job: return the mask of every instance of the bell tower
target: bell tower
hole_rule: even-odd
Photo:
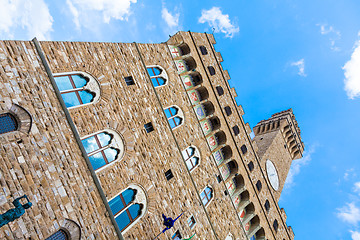
[[[304,150],[304,144],[301,138],[301,132],[292,110],[291,108],[290,109],[273,114],[269,119],[260,121],[253,129],[255,136],[254,140],[259,148],[257,153],[260,159],[261,167],[266,175],[266,179],[272,187],[273,193],[276,199],[279,200],[287,176],[293,159],[294,160],[301,158]]]

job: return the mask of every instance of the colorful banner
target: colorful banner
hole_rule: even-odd
[[[211,150],[212,151],[218,147],[218,142],[215,136],[216,135],[212,135],[208,137],[207,140],[209,146]]]
[[[224,157],[221,149],[213,153],[213,155],[218,166],[224,161]]]
[[[240,220],[243,221],[245,217],[246,213],[246,210],[245,209],[241,210],[241,212],[239,214]]]
[[[192,105],[197,105],[200,101],[201,100],[199,92],[196,90],[192,90],[188,91],[188,94],[191,101]]]
[[[230,196],[232,196],[234,193],[236,189],[236,185],[234,181],[234,179],[231,179],[233,180],[227,182],[226,185],[227,188]]]
[[[203,105],[197,105],[193,107],[195,108],[194,109],[197,116],[198,120],[201,120],[205,118],[206,117],[205,108],[204,109]]]
[[[203,120],[205,121],[200,122],[200,124],[205,136],[206,136],[211,133],[213,129],[211,124],[209,120],[207,119]]]
[[[236,209],[240,204],[241,200],[241,199],[240,195],[239,195],[235,197],[233,201],[235,206]]]
[[[182,52],[180,48],[176,46],[169,45],[169,48],[173,57],[178,57],[182,55]]]
[[[185,76],[181,76],[181,78],[182,80],[186,90],[190,89],[190,88],[194,87],[194,82],[193,84],[192,77],[189,75],[183,75]]]
[[[250,220],[249,222],[245,224],[244,229],[246,234],[248,234],[250,230],[251,224]]]
[[[180,74],[188,71],[188,68],[184,60],[175,60],[175,64],[177,68],[178,74]]]
[[[220,168],[219,169],[223,178],[224,182],[230,175],[230,166],[229,168],[228,164],[225,165]]]

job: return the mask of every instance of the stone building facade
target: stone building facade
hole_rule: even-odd
[[[158,239],[182,239],[195,235],[192,239],[258,239],[294,239],[294,233],[286,223],[286,213],[277,204],[292,160],[302,157],[304,146],[301,140],[299,128],[291,109],[273,115],[270,119],[259,122],[254,129],[255,139],[250,137],[251,127],[243,121],[244,110],[235,103],[236,91],[228,85],[229,73],[221,67],[222,57],[214,48],[215,40],[212,34],[187,32],[178,32],[163,44],[71,42],[0,41],[0,131],[1,150],[0,155],[0,211],[4,212],[13,207],[11,201],[25,193],[33,204],[22,217],[0,228],[0,239],[153,239],[164,229],[162,214],[174,218],[183,213],[171,229],[160,235]]]

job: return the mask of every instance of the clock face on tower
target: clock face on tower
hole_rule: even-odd
[[[277,171],[273,163],[273,162],[268,159],[267,158],[266,165],[266,170],[269,181],[272,187],[277,191],[279,188],[279,179]]]

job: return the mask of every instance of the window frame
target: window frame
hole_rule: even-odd
[[[207,207],[213,199],[214,197],[214,191],[212,187],[210,186],[206,186],[203,190],[202,192],[201,190],[200,196],[202,203],[205,207]],[[206,191],[205,191],[208,187],[210,189],[210,193],[211,197],[210,199],[209,197]],[[201,193],[205,192],[203,193],[205,193],[205,197],[203,198],[201,195]],[[207,201],[206,205],[203,200],[206,199]]]
[[[90,138],[94,136],[97,143],[97,146],[101,146],[101,144],[99,144],[99,140],[97,139],[97,135],[104,133],[111,135],[113,135],[113,137],[108,145],[105,146],[88,153],[87,154],[88,157],[92,156],[100,152],[101,152],[106,164],[96,169],[94,169],[95,173],[99,172],[121,160],[125,154],[125,142],[123,138],[119,133],[114,130],[110,129],[105,129],[100,131],[81,137],[81,141]],[[119,152],[114,160],[110,162],[107,162],[107,158],[105,154],[103,151],[112,147],[118,150]],[[83,144],[85,151],[86,151],[85,147]],[[104,158],[104,154],[105,156],[106,158]]]
[[[5,124],[1,124],[0,129],[1,130],[4,125],[4,132],[0,132],[0,135],[2,135],[17,131],[20,129],[20,122],[16,116],[10,112],[0,113],[0,119],[9,118],[8,119],[10,120],[7,120],[5,119],[3,123],[6,122],[11,121],[11,125],[14,125],[14,129],[6,129]]]
[[[60,77],[69,76],[69,79],[73,89],[66,90],[62,90],[58,89],[61,95],[72,92],[76,92],[75,93],[80,104],[75,106],[67,107],[67,109],[71,109],[79,107],[85,106],[99,102],[101,95],[100,84],[98,80],[94,77],[88,73],[80,71],[74,71],[72,72],[68,72],[54,73],[53,76],[55,80],[55,84],[56,82],[56,77]],[[76,88],[75,83],[71,76],[73,76],[74,75],[80,75],[88,79],[88,81],[85,85],[80,88]],[[80,92],[81,91],[89,91],[90,93],[94,93],[94,97],[92,101],[88,103],[82,103],[81,97],[80,97],[78,92]],[[65,103],[66,105],[66,103],[63,97],[64,104]]]
[[[146,71],[148,75],[150,78],[152,84],[154,88],[156,88],[168,85],[169,79],[167,73],[164,68],[158,65],[148,65],[150,66],[146,66]],[[152,69],[156,68],[160,69],[160,74],[156,75],[154,70]],[[160,85],[160,84],[157,78],[163,78],[165,83]],[[150,67],[151,68],[153,72],[154,76],[151,76],[148,71],[149,71]],[[153,79],[155,79],[158,85],[159,86],[155,86],[153,82]]]
[[[116,218],[126,211],[126,213],[130,220],[130,223],[128,224],[122,229],[119,228],[122,234],[126,232],[134,225],[146,214],[147,210],[147,198],[145,190],[141,187],[137,185],[133,184],[131,184],[125,189],[115,195],[111,198],[107,200],[109,205],[112,200],[119,196],[127,190],[130,189],[136,190],[136,192],[134,195],[134,199],[127,205],[123,207],[120,211],[115,214],[112,213],[112,209],[110,212],[113,216],[116,222]],[[132,217],[128,209],[135,204],[137,204],[142,205],[141,212],[136,218],[132,218]],[[120,197],[123,205],[126,203],[125,200]]]
[[[182,155],[185,161],[187,169],[191,172],[196,168],[199,166],[200,162],[200,155],[199,151],[197,147],[193,145],[191,145],[186,148],[187,149],[182,150]],[[194,150],[193,154],[191,156],[187,150],[191,148],[195,149]],[[197,164],[193,164],[195,163],[191,160],[195,157],[196,157],[198,161],[198,163]],[[191,162],[191,169],[188,168],[188,166],[187,162]],[[184,154],[186,153],[187,155]]]
[[[185,121],[183,113],[181,109],[177,106],[175,105],[173,105],[168,107],[164,109],[163,109],[169,124],[172,130],[177,128],[182,125],[183,125],[184,121]],[[170,109],[173,108],[177,109],[177,111],[174,116]],[[175,118],[180,118],[181,122],[178,124],[176,123]],[[173,122],[175,126],[173,127],[171,127],[171,125],[170,121],[174,121]],[[170,114],[170,117],[167,116],[166,110],[168,110]]]

